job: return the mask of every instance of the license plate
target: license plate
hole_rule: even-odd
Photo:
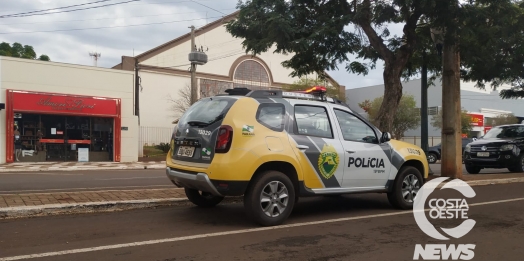
[[[488,152],[477,152],[477,156],[480,157],[489,157],[490,153]]]
[[[195,147],[184,146],[180,146],[177,153],[178,156],[187,157],[192,157],[194,153],[195,149]]]

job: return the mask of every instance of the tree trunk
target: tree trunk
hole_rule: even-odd
[[[394,117],[400,103],[402,96],[402,92],[403,88],[401,82],[401,71],[397,68],[404,68],[393,64],[386,64],[383,75],[384,83],[384,98],[377,115],[376,121],[379,129],[383,132],[388,132],[393,133],[393,125]]]
[[[441,177],[462,178],[462,159],[461,118],[460,81],[460,57],[457,45],[446,44],[443,50],[443,67],[442,90],[442,142]]]

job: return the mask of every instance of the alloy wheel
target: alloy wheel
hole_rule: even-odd
[[[433,154],[429,154],[427,157],[429,162],[432,163],[436,162],[437,160],[436,161],[436,156]]]
[[[279,181],[272,181],[265,185],[261,193],[260,198],[260,205],[263,211],[267,216],[272,217],[276,217],[282,214],[286,210],[288,203],[289,199],[289,195],[287,187],[283,183]]]
[[[413,174],[408,174],[404,179],[402,185],[402,196],[405,201],[409,203],[415,202],[414,201],[414,199],[418,193],[420,189],[420,183],[417,177]]]

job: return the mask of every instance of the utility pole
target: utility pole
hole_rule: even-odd
[[[191,104],[195,103],[198,99],[198,93],[196,81],[196,63],[191,61]],[[189,27],[191,30],[191,53],[196,52],[195,38],[195,34],[194,32],[195,28],[193,25]]]
[[[421,83],[421,148],[426,154],[428,150],[428,113],[428,100],[427,93],[428,89],[427,80],[427,67],[425,54],[423,54],[423,59]]]
[[[207,63],[208,59],[202,48],[198,51],[195,44],[195,27],[190,25],[191,33],[191,51],[188,56],[188,59],[191,63],[191,97],[190,102],[191,100],[191,105],[199,100],[199,93],[200,95],[199,89],[196,78],[196,68],[197,64],[199,65],[203,65]]]
[[[461,125],[461,109],[460,86],[460,55],[458,46],[455,42],[451,43],[446,42],[443,47],[443,57],[442,61],[443,65],[442,82],[442,144],[441,176],[460,179],[462,176]]]

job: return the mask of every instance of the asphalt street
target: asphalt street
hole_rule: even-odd
[[[246,219],[241,203],[223,204],[211,209],[202,209],[191,206],[184,206],[116,212],[42,217],[0,221],[0,261],[29,259],[37,260],[244,260],[413,260],[415,244],[475,244],[474,260],[522,260],[524,249],[521,245],[524,240],[524,182],[511,184],[480,186],[473,187],[477,195],[467,201],[470,207],[467,217],[476,221],[474,228],[462,238],[445,241],[436,240],[423,233],[417,225],[411,211],[400,211],[391,208],[384,194],[365,194],[301,199],[287,222],[282,226],[270,228],[259,227]],[[432,197],[459,197],[459,193],[453,190],[446,189],[432,193]],[[432,223],[438,227],[455,227],[463,220],[445,220]]]
[[[170,188],[174,186],[165,175],[165,170],[161,169],[145,169],[143,170],[95,170],[32,172],[22,172],[0,173],[0,194],[5,193],[37,193],[68,191],[85,191],[108,190],[156,188]]]
[[[171,188],[175,186],[165,177],[165,170],[161,169],[145,169],[143,170],[90,170],[68,171],[27,172],[0,173],[0,194],[11,193],[44,193],[48,192],[73,191],[124,190],[156,188]],[[500,173],[508,173],[507,169],[486,169],[481,171],[481,174]],[[436,164],[430,164],[430,168],[436,175],[440,175],[441,171],[439,162]],[[463,174],[467,173],[463,166]]]

